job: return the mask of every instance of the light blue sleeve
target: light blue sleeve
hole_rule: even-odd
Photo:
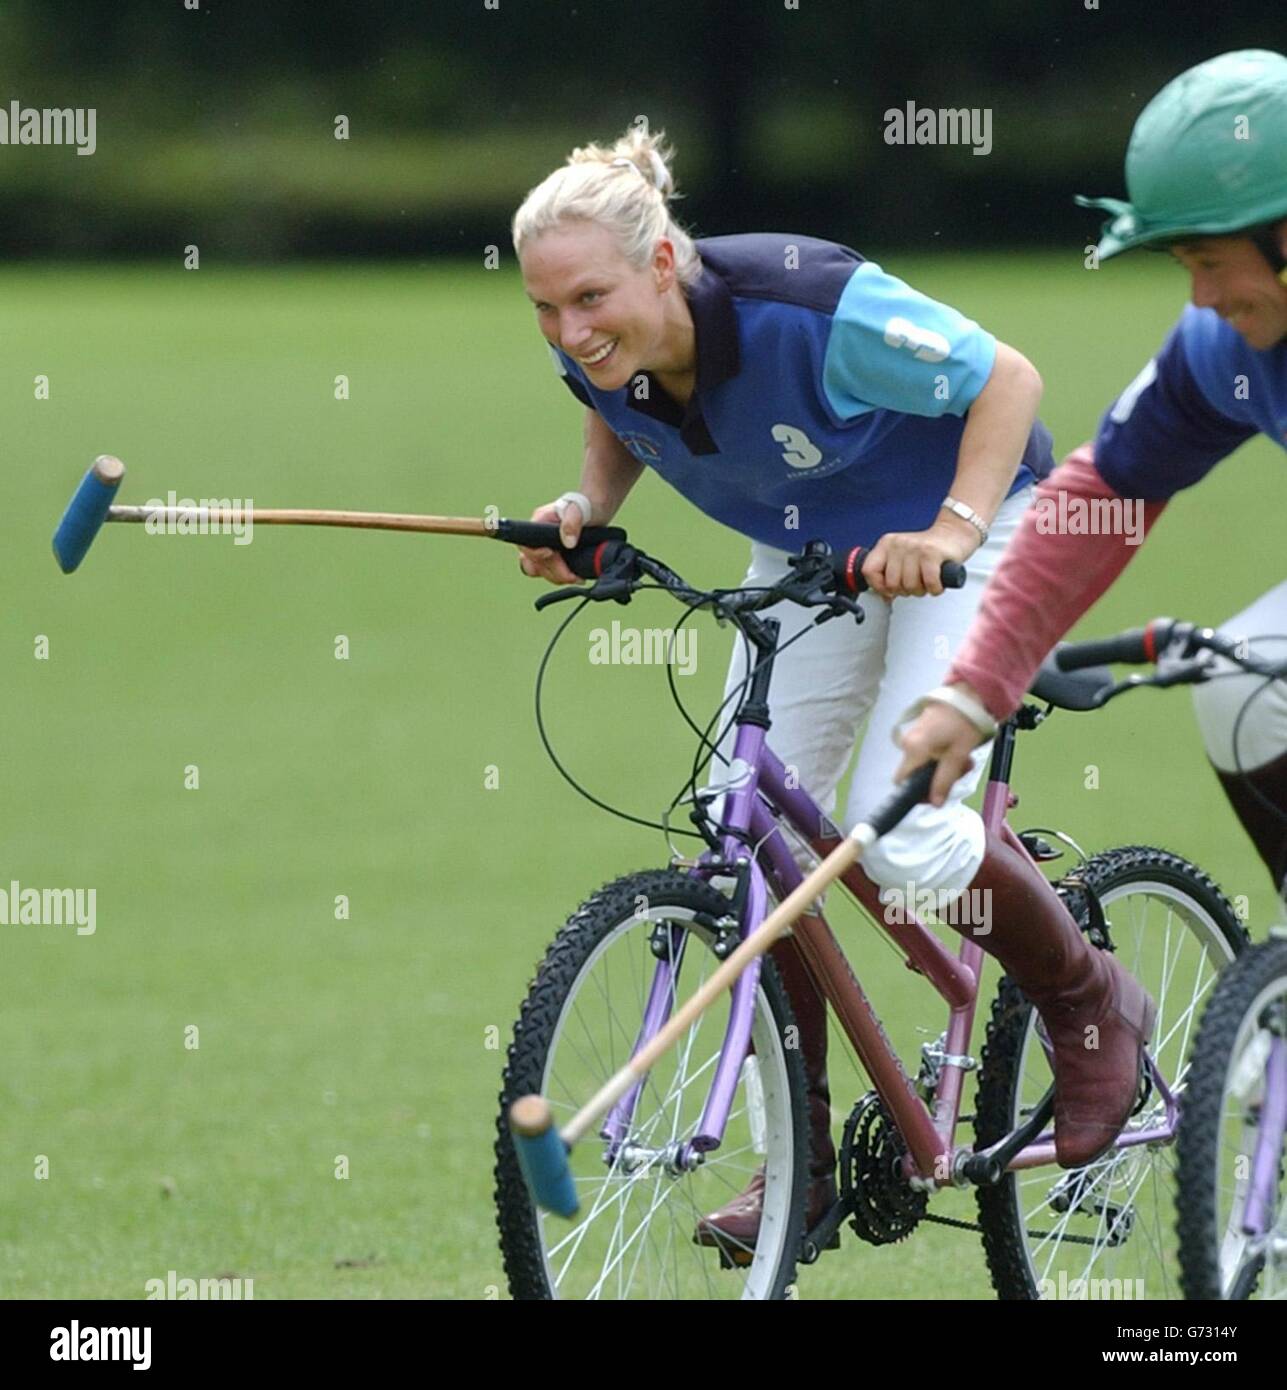
[[[833,318],[823,364],[823,387],[829,406],[839,419],[850,419],[878,408],[923,416],[964,415],[986,383],[995,360],[996,342],[993,336],[955,310],[917,292],[870,261],[856,268],[841,296]]]

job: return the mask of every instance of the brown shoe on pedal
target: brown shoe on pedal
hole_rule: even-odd
[[[717,1248],[733,1265],[750,1263],[758,1239],[765,1191],[765,1171],[762,1165],[753,1175],[746,1189],[719,1210],[704,1217],[698,1222],[693,1239],[697,1245]],[[822,1176],[810,1179],[807,1193],[806,1210],[806,1230],[813,1229],[838,1198],[833,1176]],[[838,1232],[826,1248],[839,1248]]]
[[[1034,866],[1022,853],[989,833],[985,857],[970,889],[983,891],[991,913],[991,930],[981,936],[967,926],[955,927],[996,958],[1035,1007],[1045,1025],[1051,1046],[1055,1089],[1054,1130],[1057,1162],[1064,1168],[1082,1168],[1099,1157],[1114,1143],[1138,1101],[1144,1050],[1150,1038],[1157,1011],[1147,992],[1114,957],[1088,943],[1067,909]]]
[[[1057,1162],[1064,1168],[1083,1168],[1110,1148],[1126,1124],[1138,1099],[1143,1051],[1156,1019],[1153,1002],[1141,985],[1110,954],[1089,948],[1085,974],[1080,988],[1038,993],[1041,997],[1032,1000],[1041,1015],[1055,1055],[1056,1097],[1054,1120]]]

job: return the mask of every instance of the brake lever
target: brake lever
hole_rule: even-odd
[[[538,612],[553,604],[582,597],[591,601],[615,601],[621,604],[629,604],[635,587],[633,581],[621,578],[605,577],[591,586],[567,586],[541,596],[534,601],[534,607]]]
[[[1196,684],[1206,682],[1213,675],[1214,652],[1204,651],[1195,657],[1181,658],[1169,658],[1164,654],[1158,661],[1156,674],[1149,683],[1159,688],[1165,688],[1179,684]]]
[[[858,601],[846,595],[832,594],[820,600],[820,605],[826,606],[830,611],[817,621],[824,621],[829,618],[839,616],[841,611],[853,616],[857,624],[865,622],[866,612]]]
[[[1102,707],[1122,693],[1141,687],[1164,688],[1180,684],[1199,684],[1209,679],[1212,674],[1207,652],[1200,658],[1174,659],[1163,670],[1160,665],[1152,674],[1134,673],[1111,687],[1097,706]]]
[[[583,597],[589,596],[593,590],[584,586],[565,586],[553,591],[543,594],[534,601],[534,607],[537,611],[541,611],[550,606],[557,603]]]

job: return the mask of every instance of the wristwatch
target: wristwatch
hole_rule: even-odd
[[[941,509],[946,509],[970,524],[979,532],[982,542],[986,542],[989,535],[989,527],[980,514],[965,503],[948,495],[941,504]]]

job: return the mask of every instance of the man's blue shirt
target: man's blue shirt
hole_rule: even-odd
[[[846,247],[806,237],[763,233],[698,240],[703,272],[687,294],[696,332],[697,384],[685,409],[645,372],[614,392],[596,389],[573,358],[555,349],[556,363],[573,395],[597,412],[632,453],[711,517],[763,543],[791,551],[817,536],[838,549],[872,544],[887,531],[920,531],[933,523],[955,473],[965,414],[984,386],[995,360],[996,340],[964,315],[917,292]],[[1012,492],[1053,468],[1049,432],[1038,422],[1032,433]]]
[[[1261,432],[1287,449],[1287,344],[1257,352],[1213,309],[1187,307],[1161,349],[1102,418],[1094,446],[1095,464],[1100,475],[1121,495],[1160,501],[1195,483],[1246,440]]]

